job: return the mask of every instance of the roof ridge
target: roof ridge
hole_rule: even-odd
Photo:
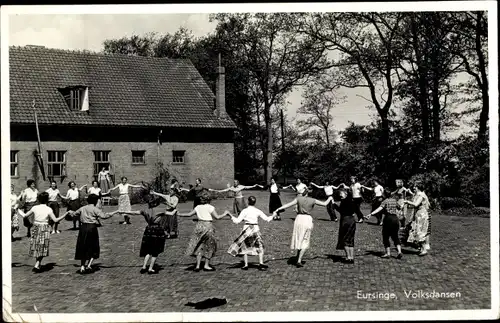
[[[189,61],[192,65],[192,61],[188,58],[175,58],[152,56],[134,55],[118,53],[107,53],[94,51],[86,49],[73,49],[51,48],[40,45],[32,45],[18,46],[12,45],[14,46],[9,46],[9,50],[12,49],[27,51],[31,51],[36,52],[36,51],[55,52],[74,54],[87,55],[107,57],[111,56],[120,57],[131,57],[145,59],[154,59],[175,61],[179,62],[184,61]]]

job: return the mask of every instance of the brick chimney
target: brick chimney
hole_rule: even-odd
[[[226,109],[225,100],[225,68],[221,66],[221,56],[219,53],[219,59],[218,74],[216,86],[216,115],[220,118],[224,119],[228,117]]]

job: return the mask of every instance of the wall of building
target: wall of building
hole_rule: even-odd
[[[158,151],[160,160],[165,165],[172,175],[188,184],[194,184],[196,178],[200,176],[206,187],[223,188],[234,179],[234,144],[229,142],[217,142],[213,143],[199,142],[165,142],[158,148],[157,142],[91,142],[43,141],[42,146],[45,170],[47,174],[47,150],[66,150],[66,177],[62,180],[57,178],[58,186],[62,193],[66,193],[68,181],[74,180],[79,187],[86,183],[90,184],[93,179],[94,150],[110,150],[110,160],[113,165],[115,175],[117,182],[121,176],[126,176],[131,184],[141,181],[149,182],[154,179],[156,171],[155,165],[158,160]],[[18,177],[11,179],[17,193],[25,187],[27,179],[36,179],[39,190],[49,188],[48,178],[44,183],[33,152],[37,149],[37,141],[11,141],[11,150],[18,150]],[[132,164],[132,150],[145,150],[145,165]],[[185,163],[177,165],[172,163],[172,150],[185,150]]]

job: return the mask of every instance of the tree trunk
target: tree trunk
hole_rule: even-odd
[[[325,130],[325,135],[327,147],[330,147],[330,138],[328,128],[327,126],[324,130]]]
[[[380,113],[381,121],[381,132],[382,130],[381,139],[381,146],[385,148],[386,147],[388,147],[389,143],[389,136],[390,130],[389,126],[388,113],[386,112],[382,113]]]
[[[439,83],[438,76],[436,72],[433,73],[432,94],[432,117],[433,139],[435,143],[440,142],[441,125],[440,114],[441,107],[439,97]]]
[[[267,143],[265,161],[265,175],[266,183],[270,183],[273,175],[272,171],[273,167],[273,133],[271,115],[271,107],[268,101],[266,99],[265,106],[265,119],[267,134]]]
[[[489,116],[489,95],[488,90],[489,86],[488,81],[486,70],[487,69],[484,54],[482,50],[481,37],[481,17],[483,13],[478,12],[476,22],[476,35],[475,46],[478,57],[479,68],[481,76],[482,84],[481,83],[482,100],[483,106],[480,114],[479,127],[479,139],[485,139],[487,134],[487,127]]]

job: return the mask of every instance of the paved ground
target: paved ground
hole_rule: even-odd
[[[180,218],[180,238],[175,240],[167,240],[166,252],[159,257],[159,264],[163,267],[158,275],[139,275],[142,259],[138,255],[144,224],[141,217],[133,218],[133,225],[119,225],[119,216],[104,221],[100,230],[101,256],[96,263],[101,269],[95,273],[83,276],[76,274],[78,262],[73,259],[77,232],[68,230],[71,224],[63,220],[61,234],[52,236],[50,256],[44,260],[47,271],[37,275],[31,272],[34,259],[27,256],[29,242],[26,238],[13,242],[13,312],[34,312],[34,306],[43,313],[96,312],[175,312],[198,311],[184,304],[212,297],[226,297],[229,304],[206,311],[337,311],[360,310],[422,310],[485,309],[490,307],[489,219],[463,217],[433,216],[432,254],[422,258],[417,256],[412,249],[406,248],[403,260],[382,259],[378,256],[383,250],[380,227],[366,223],[358,226],[356,238],[356,263],[352,265],[343,264],[339,260],[343,253],[335,250],[339,223],[330,222],[324,209],[318,206],[313,215],[315,223],[311,248],[305,257],[306,265],[302,270],[288,264],[293,255],[289,248],[294,216],[293,210],[286,211],[282,222],[262,223],[261,229],[266,247],[265,259],[270,268],[266,273],[253,269],[243,272],[239,258],[234,258],[226,253],[228,246],[237,236],[241,228],[226,218],[215,223],[219,241],[219,251],[213,263],[218,271],[196,273],[190,270],[194,259],[183,255],[194,224],[191,218]],[[404,291],[460,292],[461,298],[426,299],[406,297]],[[359,290],[363,296],[367,293],[394,293],[398,299],[385,299],[368,300],[358,296]],[[267,192],[255,192],[261,208],[267,210]],[[232,200],[221,200],[213,202],[219,211],[231,206]],[[191,207],[190,203],[180,205],[180,211],[186,211]],[[288,201],[293,197],[286,195],[283,200]],[[25,235],[25,227],[17,235]]]

